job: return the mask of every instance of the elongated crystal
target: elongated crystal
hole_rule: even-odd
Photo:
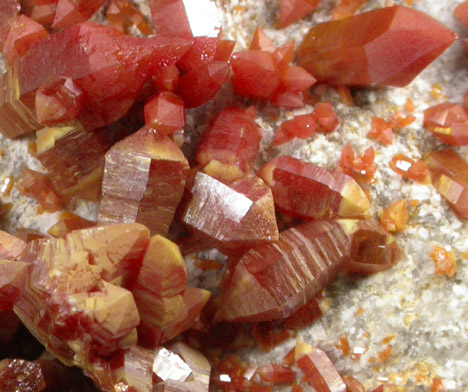
[[[118,120],[129,110],[147,79],[173,64],[182,56],[191,44],[190,40],[179,38],[169,38],[155,37],[146,39],[127,36],[109,27],[87,22],[64,29],[37,43],[16,63],[20,99],[29,101],[34,95],[37,89],[64,79],[70,79],[87,96],[78,119],[86,129],[92,129],[106,125]]]
[[[185,207],[181,218],[184,223],[210,241],[220,250],[227,253],[235,251],[240,252],[250,247],[273,241],[278,238],[278,231],[275,216],[273,198],[271,192],[261,179],[255,176],[247,176],[228,185],[202,172],[198,172],[195,177],[193,185],[190,191],[190,200]]]
[[[252,171],[254,162],[260,148],[260,143],[262,136],[262,131],[248,114],[240,108],[234,107],[229,107],[224,109],[213,119],[208,127],[204,130],[201,141],[198,147],[196,157],[198,162],[206,173],[214,177],[223,181],[232,181],[240,178]]]
[[[281,233],[279,241],[251,249],[244,254],[237,264],[223,296],[222,306],[216,317],[220,319],[235,321],[263,321],[288,317],[302,306],[333,279],[341,268],[345,258],[348,254],[351,243],[351,238],[339,222],[332,220],[317,220],[312,222],[306,223]]]
[[[343,19],[320,24],[312,28],[305,37],[297,52],[299,64],[311,73],[318,81],[336,85],[380,85],[402,87],[408,84],[428,65],[447,49],[458,38],[455,33],[427,15],[414,9],[398,6],[393,6],[374,10]]]
[[[120,222],[137,222],[145,224],[153,234],[167,235],[168,230],[182,196],[189,167],[188,163],[181,150],[166,136],[161,136],[153,129],[146,127],[113,146],[106,155],[104,175],[102,186],[102,194],[98,221],[103,223]]]
[[[337,216],[344,217],[364,217],[370,206],[369,202],[364,192],[354,179],[342,173],[336,172],[332,173],[318,166],[287,156],[283,156],[274,159],[265,164],[260,170],[258,174],[272,189],[275,205],[282,211],[293,216],[306,219]]]
[[[450,206],[457,215],[464,219],[468,219],[468,163],[452,150],[441,150],[432,152],[425,156],[424,160],[429,170],[432,180],[434,186],[448,202]]]
[[[304,374],[307,382],[318,392],[346,392],[346,386],[332,362],[324,351],[310,345],[301,341],[298,341],[295,348],[295,355],[296,363]]]

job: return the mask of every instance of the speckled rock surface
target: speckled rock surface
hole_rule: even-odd
[[[409,228],[397,238],[405,253],[403,260],[392,269],[366,278],[339,278],[326,292],[329,309],[325,316],[309,328],[298,333],[298,337],[327,351],[342,374],[352,374],[370,390],[385,381],[407,386],[409,391],[429,391],[432,377],[440,375],[447,391],[468,391],[468,260],[462,257],[463,252],[468,252],[468,224],[457,219],[433,187],[420,185],[404,180],[391,170],[388,163],[392,156],[400,152],[418,160],[426,152],[440,147],[440,143],[422,128],[422,111],[429,106],[442,102],[445,98],[432,95],[434,83],[440,85],[443,95],[453,102],[462,103],[464,93],[468,87],[468,59],[460,42],[456,42],[447,52],[420,75],[414,82],[404,89],[353,90],[357,107],[344,107],[335,91],[328,89],[326,97],[334,104],[341,122],[340,129],[330,134],[316,136],[313,140],[289,142],[280,149],[271,147],[273,132],[277,124],[299,113],[311,112],[312,106],[292,112],[261,105],[257,122],[265,130],[258,166],[271,157],[286,154],[331,168],[336,167],[343,146],[349,142],[358,154],[372,145],[377,153],[376,162],[378,169],[375,183],[369,188],[375,217],[391,202],[400,199],[414,199],[420,202],[411,218]],[[276,31],[277,0],[217,0],[225,37],[239,41],[236,50],[246,47],[255,28],[260,25],[278,45],[293,38],[298,41],[313,24],[328,20],[335,0],[324,0],[314,14],[284,30]],[[393,146],[384,146],[367,137],[372,116],[388,118],[403,106],[408,97],[415,103],[417,121],[397,134]],[[36,215],[37,205],[21,197],[14,188],[9,197],[1,198],[3,202],[13,201],[14,207],[2,224],[10,232],[19,227],[27,227],[45,232],[56,220],[56,214]],[[7,174],[17,178],[24,165],[40,171],[40,163],[27,155],[27,146],[31,137],[13,142],[0,137],[3,156],[0,162],[0,182]],[[214,100],[201,109],[188,112],[186,131],[194,142],[214,113],[224,104],[249,103],[233,96],[228,84]],[[427,13],[453,29],[463,38],[468,36],[453,15],[453,10],[462,0],[414,0],[413,7]],[[429,257],[433,245],[440,245],[454,250],[457,256],[457,274],[452,278],[434,275],[434,266]],[[248,352],[249,360],[264,363],[268,360],[278,361],[294,344],[296,340],[292,339],[269,353]],[[217,276],[192,269],[192,281],[210,288],[216,287]],[[91,219],[96,216],[96,206],[78,201],[73,208],[78,214]],[[337,347],[341,335],[346,336],[355,355],[346,357]],[[385,0],[369,0],[362,10],[385,6]],[[197,12],[196,18],[208,18],[212,24],[217,12]],[[390,345],[392,350],[387,360],[380,362],[379,356]],[[455,149],[468,161],[468,147]],[[278,116],[277,123],[271,120],[273,114]],[[193,5],[199,0],[186,0]]]

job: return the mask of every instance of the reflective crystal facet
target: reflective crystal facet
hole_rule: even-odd
[[[265,164],[259,171],[259,176],[271,187],[275,203],[278,209],[290,215],[301,218],[308,219],[337,216],[346,217],[361,217],[365,216],[370,206],[369,202],[364,192],[352,177],[336,172],[332,173],[318,166],[287,156],[283,156],[274,159]]]
[[[169,227],[172,222],[174,214],[182,196],[188,171],[188,163],[181,150],[166,136],[161,136],[153,129],[145,127],[139,131],[114,145],[106,155],[102,192],[98,221],[103,223],[118,222],[138,222],[146,225],[153,234],[167,235]]]
[[[248,176],[227,185],[220,181],[202,172],[198,172],[195,177],[193,185],[190,191],[190,199],[186,205],[182,214],[182,221],[223,252],[242,251],[249,247],[276,240],[278,236],[272,193],[261,179],[255,176]]]
[[[237,321],[263,321],[287,317],[300,308],[331,281],[340,270],[345,258],[348,254],[351,243],[351,238],[337,221],[329,220],[317,220],[312,222],[306,223],[281,233],[279,241],[251,249],[242,256],[233,272],[223,296],[222,306],[217,315],[218,319]]]
[[[346,392],[347,390],[346,386],[332,362],[324,351],[310,345],[301,341],[298,341],[295,348],[295,355],[296,363],[304,374],[307,382],[318,392]]]
[[[311,73],[318,81],[336,85],[378,85],[402,87],[408,84],[428,65],[450,46],[457,37],[455,33],[427,15],[414,9],[398,6],[392,6],[371,11],[343,19],[320,24],[312,28],[305,37],[298,50],[298,63]]]
[[[262,134],[261,130],[247,113],[241,109],[236,107],[229,107],[222,110],[212,121],[208,127],[204,131],[198,148],[196,157],[198,162],[206,173],[222,181],[232,181],[240,178],[252,171],[254,162],[259,151]]]
[[[321,0],[281,0],[280,3],[279,15],[278,28],[283,28],[304,17],[316,9],[319,4],[320,4]]]
[[[431,152],[426,155],[424,159],[431,176],[433,185],[447,201],[455,213],[461,218],[468,219],[468,164],[461,157],[451,150],[442,150]]]
[[[424,127],[430,131],[433,135],[444,143],[455,146],[459,146],[468,145],[468,114],[463,106],[448,102],[447,102],[430,107],[424,111]]]

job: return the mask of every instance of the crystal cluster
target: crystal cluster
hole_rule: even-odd
[[[369,218],[370,202],[360,184],[373,183],[375,152],[371,147],[358,157],[349,145],[343,150],[339,166],[334,172],[294,157],[279,155],[268,161],[259,152],[263,137],[255,108],[229,103],[212,118],[200,135],[186,133],[186,110],[207,104],[230,78],[235,94],[287,109],[304,108],[306,102],[315,105],[313,112],[304,111],[278,126],[271,146],[335,131],[340,124],[332,105],[307,90],[318,81],[336,85],[345,104],[353,105],[353,97],[345,85],[405,86],[456,39],[454,33],[429,17],[409,8],[394,6],[353,16],[362,0],[343,0],[334,8],[333,21],[312,27],[299,48],[295,65],[295,41],[276,47],[264,31],[257,27],[248,49],[232,54],[236,42],[222,39],[222,30],[214,37],[193,37],[183,0],[148,0],[153,27],[137,6],[126,0],[80,0],[22,0],[3,0],[0,5],[0,43],[9,69],[0,79],[0,132],[12,139],[37,130],[34,154],[47,171],[47,175],[25,169],[16,186],[23,195],[34,198],[46,211],[63,211],[48,233],[54,238],[24,230],[14,236],[0,231],[0,344],[14,345],[17,331],[26,327],[51,355],[68,366],[79,366],[103,392],[209,392],[211,365],[205,356],[182,342],[182,338],[212,354],[209,342],[218,338],[196,339],[238,321],[252,322],[250,335],[268,350],[323,314],[321,291],[341,272],[364,274],[380,272],[397,263],[403,254],[391,232],[403,232],[409,220],[406,200],[392,202],[377,221]],[[299,381],[290,366],[297,365],[316,392],[362,391],[362,386],[352,377],[341,377],[324,351],[300,341],[282,364],[242,367],[234,358],[214,360],[219,377],[215,382],[226,390],[269,391],[277,384],[291,384]],[[467,164],[451,150],[434,151],[418,162],[399,154],[389,164],[399,175],[427,185],[431,181],[460,217],[467,218]],[[56,361],[11,359],[0,361],[0,390],[41,392],[56,387],[93,391],[93,385]],[[183,255],[213,248],[227,257],[224,279],[212,300],[210,291],[190,286]],[[466,145],[466,109],[448,102],[425,110],[425,126],[443,142],[452,145]],[[280,0],[279,27],[285,27],[314,10],[320,0]],[[395,113],[390,121],[374,118],[369,136],[391,145],[394,131],[415,120]],[[76,198],[99,202],[98,226],[66,211]],[[200,269],[222,270],[221,261],[197,259]],[[99,10],[106,14],[108,27],[86,21]],[[456,273],[452,266],[440,266],[448,274]],[[197,146],[185,144],[200,137]],[[303,390],[295,383],[292,392]]]

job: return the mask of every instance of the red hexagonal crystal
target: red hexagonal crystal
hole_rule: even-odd
[[[50,125],[73,120],[78,116],[84,104],[84,99],[83,91],[75,85],[70,78],[65,80],[57,81],[42,87],[37,90],[35,98],[35,107],[37,120],[42,124]]]
[[[359,182],[370,183],[373,181],[374,175],[377,169],[376,165],[374,164],[375,152],[373,148],[369,147],[362,156],[356,157],[355,153],[351,146],[347,144],[342,151],[339,167],[346,174],[352,177]]]
[[[195,37],[193,45],[191,47],[177,63],[177,67],[184,72],[189,72],[200,68],[216,60],[226,62],[230,59],[232,51],[236,42],[232,41],[221,40],[221,36],[215,37],[203,37]]]
[[[9,32],[11,24],[10,24],[14,17],[20,12],[21,6],[17,0],[3,0],[0,5],[0,50],[3,50],[3,46]]]
[[[440,150],[431,152],[425,156],[424,160],[429,170],[432,180],[432,182],[435,187],[447,201],[455,213],[461,218],[468,219],[468,164],[461,157],[451,150]]]
[[[351,245],[348,258],[345,264],[345,268],[352,272],[364,274],[369,274],[385,270],[390,268],[400,260],[403,254],[401,249],[396,242],[395,237],[382,228],[378,221],[367,219],[365,220],[340,220],[340,223],[347,227],[348,232],[351,236]]]
[[[105,0],[58,0],[54,21],[52,25],[52,29],[62,29],[86,21],[104,5]]]
[[[278,28],[283,28],[304,17],[316,9],[319,4],[320,4],[321,0],[281,0],[280,3],[279,15]]]
[[[295,117],[291,120],[284,122],[276,129],[273,141],[273,145],[276,146],[281,145],[295,138],[305,139],[314,136],[316,127],[316,123],[315,119],[312,115],[308,114],[306,115],[301,115]]]
[[[224,61],[213,61],[187,73],[181,77],[176,92],[184,101],[187,108],[192,108],[200,106],[207,102],[214,97],[224,83],[228,80],[230,69],[229,64]]]
[[[287,317],[300,308],[332,280],[339,271],[349,250],[351,239],[341,224],[333,220],[317,220],[296,227],[283,232],[277,242],[256,247],[246,252],[239,261],[233,272],[223,296],[221,308],[216,318],[234,321],[264,321],[283,318]]]
[[[188,163],[181,150],[166,136],[160,136],[155,130],[145,126],[139,131],[114,145],[106,155],[106,160],[102,185],[102,193],[98,221],[102,223],[121,222],[139,222],[145,224],[151,230],[152,234],[166,235],[173,218],[176,209],[181,199],[188,173]]]
[[[415,161],[412,159],[402,154],[396,154],[392,159],[389,164],[393,171],[400,175],[404,178],[410,179],[416,182],[423,184],[429,184],[431,180],[427,167],[424,161],[419,160]]]
[[[259,177],[250,175],[229,184],[224,183],[202,172],[197,172],[190,193],[191,197],[184,209],[181,218],[188,226],[223,252],[227,253],[234,252],[241,252],[248,248],[267,242],[275,241],[278,237],[278,231],[275,216],[273,198],[270,190]]]
[[[238,52],[233,55],[231,61],[231,65],[233,72],[233,77],[232,81],[235,93],[244,96],[256,98],[265,99],[273,95],[273,94],[280,85],[281,75],[278,69],[272,53],[271,52],[256,50],[247,50],[249,51]]]
[[[259,151],[262,134],[261,130],[247,113],[241,109],[236,107],[227,107],[220,112],[211,122],[209,126],[204,130],[196,155],[197,160],[205,172],[214,177],[223,181],[232,181],[240,178],[252,171],[254,162]]]
[[[342,0],[332,9],[332,20],[337,20],[352,16],[357,12],[359,8],[365,4],[368,0]]]
[[[344,19],[323,23],[312,28],[304,39],[298,50],[298,64],[302,66],[320,81],[336,85],[380,85],[401,87],[408,84],[428,65],[433,61],[453,43],[457,37],[454,32],[420,11],[399,6],[394,6],[374,10]]]
[[[63,200],[56,192],[51,182],[44,174],[25,168],[22,173],[20,178],[16,184],[18,191],[25,196],[35,199],[47,212],[55,212],[61,210],[63,207]]]
[[[19,88],[18,96],[28,104],[37,89],[64,79],[71,79],[78,88],[82,90],[86,98],[79,120],[86,129],[93,129],[113,122],[121,118],[132,105],[145,81],[151,76],[174,64],[185,53],[191,42],[181,38],[167,38],[155,37],[147,39],[130,37],[109,27],[90,23],[83,23],[60,31],[34,45],[16,64],[17,81]]]
[[[328,102],[320,102],[315,106],[314,110],[313,115],[317,122],[318,126],[316,129],[318,133],[319,132],[329,133],[334,131],[339,125],[339,121],[334,110],[332,105]]]
[[[59,127],[45,128],[37,132],[37,157],[48,170],[50,180],[61,194],[67,197],[73,196],[87,200],[97,201],[99,197],[104,166],[104,156],[110,145],[100,131],[84,131],[78,122],[73,122]]]
[[[259,175],[271,187],[276,205],[278,209],[290,215],[304,219],[311,219],[336,216],[347,217],[361,217],[365,216],[370,206],[368,199],[361,187],[350,177],[342,173],[335,172],[333,173],[315,165],[287,156],[283,156],[274,159],[265,164],[259,171]]]
[[[157,34],[161,36],[169,37],[173,36],[189,38],[192,37],[192,34],[184,5],[183,0],[149,0],[149,4],[154,26]]]
[[[296,363],[304,374],[307,382],[318,392],[346,392],[346,386],[335,367],[325,352],[319,349],[301,341],[298,341],[296,345],[295,352]]]
[[[11,22],[11,27],[4,45],[3,53],[7,62],[11,67],[17,59],[25,54],[33,44],[49,36],[49,34],[45,28],[39,23],[24,15],[20,15]]]
[[[263,29],[257,27],[252,38],[249,48],[249,50],[256,50],[265,51],[273,53],[276,50],[272,41],[266,34]]]
[[[176,95],[167,91],[163,91],[156,96],[145,103],[145,122],[147,126],[157,130],[160,135],[168,135],[183,128],[185,124],[185,116],[184,103],[182,99]]]
[[[449,145],[458,146],[468,145],[468,114],[465,109],[465,108],[460,105],[448,102],[447,102],[430,107],[424,111],[424,127],[430,131],[436,138]]]
[[[58,221],[46,232],[50,235],[57,238],[65,236],[72,231],[81,229],[88,228],[95,225],[95,223],[82,218],[70,212],[66,211],[67,212],[62,213]]]

